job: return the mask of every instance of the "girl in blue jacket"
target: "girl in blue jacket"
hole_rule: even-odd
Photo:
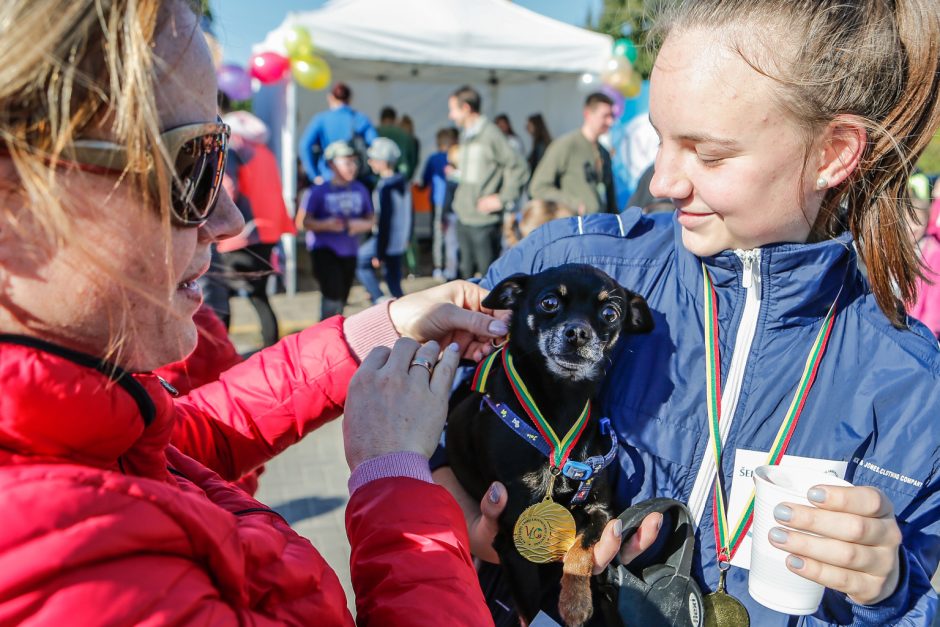
[[[617,508],[654,497],[671,497],[688,503],[697,524],[694,575],[706,594],[717,589],[721,570],[727,570],[726,591],[747,606],[752,625],[885,624],[931,625],[938,602],[929,582],[940,558],[940,498],[937,493],[940,352],[931,331],[904,313],[921,270],[905,217],[912,211],[904,188],[915,162],[940,125],[940,5],[934,0],[823,0],[780,2],[773,0],[698,0],[681,2],[661,23],[662,45],[651,76],[650,118],[661,140],[650,192],[673,200],[677,212],[645,217],[637,210],[553,222],[540,229],[492,266],[484,282],[489,288],[513,272],[534,272],[566,262],[593,263],[648,299],[656,321],[653,334],[623,339],[608,375],[601,403],[622,441],[614,485]],[[748,595],[749,541],[746,528],[734,537],[753,486],[751,471],[783,444],[786,462],[844,475],[855,487],[810,489],[808,497],[819,509],[793,505],[774,510],[781,526],[770,532],[772,544],[788,552],[789,569],[828,588],[815,615],[794,619],[765,608]],[[622,547],[616,520],[595,548],[596,573],[616,556],[626,563],[654,542],[662,518],[653,514]],[[464,501],[480,558],[491,559],[494,521],[507,497],[498,483],[481,506]],[[728,534],[716,533],[716,517],[728,520]],[[453,487],[452,474],[440,468],[437,478]],[[715,503],[715,485],[724,493],[725,509]],[[815,372],[815,384],[807,389],[804,372]],[[707,355],[716,355],[717,366],[706,371]],[[721,444],[716,464],[714,426]]]

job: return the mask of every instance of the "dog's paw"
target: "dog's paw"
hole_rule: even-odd
[[[592,597],[590,585],[593,562],[593,553],[591,547],[583,548],[580,536],[573,546],[568,551],[563,561],[563,574],[561,582],[561,593],[559,599],[559,611],[567,627],[579,627],[589,620],[593,612]]]
[[[561,585],[561,593],[559,599],[559,611],[562,619],[567,627],[580,627],[588,621],[593,614],[592,597],[590,587],[590,577],[565,573],[562,578]]]

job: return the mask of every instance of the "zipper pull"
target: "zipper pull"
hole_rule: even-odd
[[[760,281],[760,249],[746,250],[739,250],[734,251],[741,260],[743,265],[742,282],[742,287],[749,291],[754,285]]]

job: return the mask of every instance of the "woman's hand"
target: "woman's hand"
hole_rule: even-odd
[[[457,280],[405,296],[390,303],[389,312],[392,323],[399,334],[423,342],[436,339],[442,346],[454,342],[458,344],[464,357],[478,361],[493,350],[490,340],[502,337],[508,333],[508,312],[498,312],[482,307],[481,302],[489,292],[472,283]]]
[[[507,491],[502,483],[494,482],[479,503],[475,502],[459,483],[449,467],[443,467],[433,472],[434,481],[444,487],[454,496],[464,513],[468,529],[471,553],[481,560],[492,563],[499,563],[499,558],[492,545],[499,528],[498,520],[508,501]],[[600,574],[614,558],[619,556],[620,562],[626,565],[652,545],[657,537],[663,518],[660,513],[652,513],[645,518],[638,529],[626,542],[622,542],[620,521],[616,519],[609,521],[600,539],[594,546],[594,565],[593,574]]]
[[[791,554],[787,559],[787,566],[791,571],[834,590],[846,593],[855,604],[872,605],[884,600],[894,592],[898,583],[900,565],[899,552],[902,536],[889,499],[877,488],[864,486],[856,487],[817,486],[809,490],[807,497],[816,507],[784,503],[773,510],[777,521],[791,528],[816,534],[820,537],[776,527],[770,531],[770,540],[773,545]]]
[[[415,452],[429,458],[438,444],[445,420],[450,389],[459,359],[458,347],[449,345],[438,362],[439,345],[433,341],[421,346],[414,340],[403,338],[390,350],[385,347],[377,347],[366,357],[350,383],[344,415],[343,430],[346,459],[351,470],[364,461],[389,453],[405,451]],[[422,365],[411,365],[414,360],[426,360],[434,365],[432,374]]]

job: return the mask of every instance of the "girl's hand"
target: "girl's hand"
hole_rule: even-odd
[[[772,545],[790,553],[786,564],[791,571],[834,590],[847,594],[855,604],[873,605],[889,597],[897,587],[900,567],[899,552],[902,535],[894,515],[892,503],[879,489],[865,486],[853,487],[817,486],[809,490],[807,497],[816,507],[784,503],[773,510],[777,521],[791,528],[816,534],[820,537],[776,527],[769,532]]]
[[[435,340],[444,346],[454,341],[458,343],[465,358],[478,361],[494,350],[490,341],[504,336],[508,331],[508,312],[497,313],[480,305],[488,291],[475,284],[465,281],[452,281],[448,283],[406,295],[392,302],[389,307],[389,315],[396,330],[400,335],[410,337],[420,342]]]
[[[499,558],[492,545],[499,528],[499,517],[508,502],[507,490],[502,483],[494,482],[480,502],[475,502],[459,483],[449,467],[441,467],[433,472],[434,481],[444,487],[452,494],[462,509],[467,523],[471,553],[481,560],[492,563],[499,563]],[[652,545],[656,539],[663,520],[662,514],[652,513],[645,518],[636,532],[625,543],[621,536],[621,524],[617,518],[609,521],[601,537],[593,547],[594,557],[593,575],[600,574],[614,558],[619,556],[620,562],[626,565]]]

